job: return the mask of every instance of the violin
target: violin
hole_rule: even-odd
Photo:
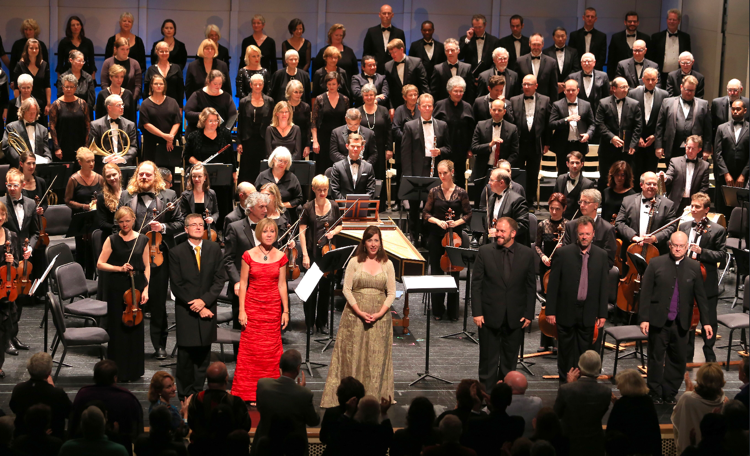
[[[17,276],[17,271],[12,261],[8,261],[4,266],[0,267],[0,298],[5,298],[9,301],[15,301],[18,296],[18,289],[15,284]],[[11,253],[11,242],[6,240],[5,247],[5,253]]]
[[[131,327],[141,324],[143,319],[143,314],[140,305],[142,295],[140,290],[137,289],[135,285],[135,271],[131,270],[129,274],[131,284],[129,289],[125,291],[123,298],[123,302],[125,306],[122,317],[122,321],[126,326]],[[137,243],[138,238],[136,237],[135,243]]]
[[[623,269],[621,254],[621,251],[623,243],[619,237],[616,237],[616,246],[617,244],[614,263],[622,275]],[[617,214],[613,214],[611,218],[611,226],[615,226]]]
[[[151,268],[158,267],[163,264],[163,253],[160,249],[162,241],[162,234],[151,230],[150,229],[146,235],[148,239],[148,246],[151,265]],[[152,221],[156,220],[158,216],[156,207],[154,207],[152,211],[153,216]]]
[[[31,263],[28,259],[23,259],[17,269],[17,282],[18,294],[23,295],[29,295],[33,282],[31,278],[31,274],[33,267]],[[29,243],[29,239],[26,238],[23,245],[23,252],[27,250]]]
[[[47,222],[46,218],[43,214],[39,216],[40,222],[40,230],[38,239],[34,249],[42,248],[49,245],[49,237],[46,232]],[[40,207],[41,202],[40,198],[37,194],[35,197],[36,207]]]
[[[298,251],[296,248],[296,242],[294,247],[288,248],[288,246],[285,246],[285,251],[288,261],[286,268],[287,268],[287,279],[292,280],[296,280],[300,275],[300,270],[299,266],[296,262],[298,255]],[[287,223],[287,229],[289,229],[290,225],[291,224]]]
[[[640,290],[641,284],[641,278],[636,268],[629,255],[627,255],[626,264],[628,267],[628,272],[620,281],[618,289],[617,307],[630,314],[636,313],[638,309],[635,297],[636,292]],[[627,253],[640,254],[648,264],[652,258],[659,256],[659,251],[654,245],[645,243],[640,248],[637,243],[633,243],[627,248]],[[655,210],[657,202],[655,198],[651,198],[651,207],[648,214],[649,218],[647,232],[651,233]]]
[[[441,242],[443,247],[449,246],[452,247],[460,247],[462,243],[460,235],[454,232],[452,227],[449,226]],[[447,273],[458,272],[464,269],[463,267],[451,265],[452,264],[446,250],[440,259],[440,265],[442,270]],[[445,215],[446,221],[453,221],[455,214],[453,209],[449,208]]]
[[[206,208],[203,215],[204,223],[206,223],[206,228],[203,234],[202,238],[208,240],[210,239],[211,241],[216,242],[217,238],[217,232],[213,229],[211,227],[205,220],[210,217],[210,211]]]
[[[697,304],[697,300],[694,299],[692,319],[691,322],[691,330],[695,329],[699,326],[700,322],[700,314],[699,309]],[[695,230],[699,236],[704,234],[708,231],[709,220],[706,216],[696,225]],[[704,264],[701,261],[700,265],[701,273],[704,283],[707,277],[707,272]],[[687,254],[690,255],[690,252]]]
[[[324,255],[330,251],[336,249],[335,243],[334,245],[331,239],[327,239],[326,236],[330,230],[330,224],[327,222],[325,222],[324,227],[326,230],[322,238],[318,242],[320,246],[321,241],[324,243],[321,249],[321,255]],[[324,276],[327,277],[329,273],[324,273]]]

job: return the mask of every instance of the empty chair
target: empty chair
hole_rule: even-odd
[[[232,329],[219,326],[217,329],[217,336],[216,343],[220,344],[221,357],[224,359],[224,344],[239,344],[241,331],[239,330]]]
[[[64,312],[68,315],[93,321],[98,324],[98,319],[107,314],[107,304],[108,303],[87,297],[88,289],[87,291],[85,275],[82,266],[77,263],[70,263],[59,266],[55,272],[56,281],[58,286],[59,297],[63,302],[69,300],[73,301],[63,307]],[[76,301],[73,300],[78,297],[83,298]]]
[[[52,291],[58,293],[55,271],[61,266],[66,264],[75,263],[73,253],[70,248],[66,243],[58,243],[53,245],[52,241],[50,241],[50,246],[47,248],[45,253],[48,264],[56,257],[58,257],[48,276],[48,282]],[[94,280],[85,279],[87,293],[86,291],[86,296],[91,296],[97,294],[97,282]]]
[[[747,347],[742,344],[733,344],[733,332],[738,329],[742,331],[742,336],[741,341],[746,341],[746,331],[750,326],[750,317],[747,312],[750,308],[748,285],[748,278],[747,274],[749,250],[745,250],[735,250],[735,255],[737,267],[737,282],[739,283],[742,275],[745,275],[744,288],[744,295],[742,308],[742,312],[729,313],[718,316],[717,320],[718,324],[728,328],[730,330],[728,344],[725,346],[716,348],[727,348],[726,370],[728,371],[733,346],[741,346],[747,352]]]
[[[46,231],[49,236],[64,236],[61,238],[50,239],[49,247],[62,243],[68,245],[71,251],[75,251],[75,238],[64,238],[71,223],[72,219],[72,212],[71,208],[63,204],[58,205],[49,205],[44,215],[47,221],[47,226]]]

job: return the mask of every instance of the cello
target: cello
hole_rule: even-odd
[[[33,281],[30,277],[33,267],[28,259],[23,259],[20,263],[17,269],[17,282],[18,294],[23,295],[28,295],[31,289]],[[25,252],[29,244],[29,239],[26,238],[23,245],[23,251]]]
[[[637,312],[638,309],[635,297],[636,292],[640,290],[641,282],[641,278],[636,268],[629,255],[627,255],[626,260],[628,271],[620,281],[618,288],[618,294],[616,306],[623,311],[632,315]],[[659,252],[655,245],[644,243],[639,247],[637,243],[633,243],[627,248],[627,253],[637,254],[643,257],[647,264],[652,259],[659,256]],[[656,211],[657,198],[653,197],[650,202],[651,206],[649,210],[649,220],[646,232],[651,233],[654,215]]]
[[[18,296],[18,289],[16,285],[17,271],[12,261],[10,261],[0,268],[0,298],[6,298],[7,300],[12,302],[16,300]],[[5,247],[5,253],[11,253],[11,242],[6,240]]]
[[[462,243],[460,235],[454,232],[452,227],[449,224],[447,231],[442,240],[441,243],[444,248],[448,246],[453,247],[461,247]],[[459,272],[465,268],[453,265],[452,264],[446,250],[440,259],[440,266],[443,271],[447,273]],[[452,208],[449,208],[445,214],[446,221],[453,221],[455,214]]]
[[[693,310],[690,330],[695,330],[699,326],[700,322],[700,314],[699,309],[697,304],[697,300],[694,299]],[[695,231],[698,236],[700,236],[706,233],[708,228],[709,223],[709,219],[705,217],[695,226]],[[703,281],[705,282],[707,276],[707,272],[704,264],[701,261],[700,265],[701,273]]]

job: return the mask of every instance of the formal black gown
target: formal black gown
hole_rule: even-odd
[[[182,120],[178,104],[175,100],[167,96],[161,104],[156,104],[149,97],[142,102],[140,109],[140,113],[139,128],[142,133],[142,154],[143,160],[149,160],[153,161],[161,166],[165,166],[173,170],[175,166],[180,166],[180,156],[178,148],[174,148],[171,152],[167,151],[167,144],[164,139],[153,134],[145,128],[146,123],[151,124],[156,128],[162,132],[169,133],[175,124],[182,125]]]
[[[449,98],[436,102],[433,117],[446,122],[450,137],[451,159],[454,163],[454,174],[456,183],[465,185],[465,179],[464,175],[466,168],[466,160],[471,149],[471,142],[476,123],[471,105],[463,100],[456,104]]]
[[[341,57],[336,65],[345,70],[349,78],[350,78],[354,75],[359,73],[357,57],[354,51],[349,47],[343,44],[343,51],[341,51]],[[324,50],[329,46],[325,46],[321,47],[312,64],[312,72],[314,73],[319,69],[325,66],[327,64],[323,58]]]
[[[173,49],[170,51],[168,61],[179,66],[180,68],[180,73],[186,67],[188,55],[185,44],[175,38]],[[151,50],[150,57],[152,65],[159,61],[158,55],[155,48],[157,43],[164,40],[163,39],[154,42]]]
[[[75,162],[76,152],[80,147],[86,147],[89,145],[90,119],[88,112],[88,107],[85,101],[78,98],[71,102],[66,102],[61,98],[52,103],[50,111],[50,132],[53,142],[53,153],[57,150],[62,150],[62,160],[58,160],[56,156],[52,158],[54,161]]]
[[[272,126],[267,127],[265,137],[267,151],[272,152],[279,147],[283,147],[287,148],[292,156],[292,160],[300,160],[302,157],[302,138],[301,129],[294,124],[286,136],[282,136],[279,130]]]
[[[179,64],[171,64],[166,75],[162,75],[157,65],[153,65],[147,69],[145,74],[143,95],[144,99],[148,98],[150,95],[150,84],[151,78],[157,75],[165,77],[166,83],[166,95],[174,99],[181,110],[183,108],[185,92],[184,86],[183,73]]]
[[[624,198],[637,193],[632,188],[622,193],[617,193],[610,187],[606,187],[602,193],[602,209],[601,216],[604,221],[611,222],[612,220],[612,216],[618,214]]]
[[[95,100],[96,102],[95,94],[96,82],[89,73],[83,70],[81,72],[81,76],[78,80],[77,88],[74,95],[87,102],[90,116],[93,120],[93,115],[95,107]],[[58,95],[63,94],[62,81],[62,77],[68,74],[72,74],[71,70],[69,69],[58,77],[56,85]]]
[[[278,68],[276,50],[276,45],[274,39],[268,36],[259,47],[256,41],[252,34],[251,35],[243,39],[241,46],[241,55],[244,56],[248,46],[253,45],[257,46],[261,52],[261,59],[260,61],[261,67],[268,69],[270,73],[274,73]]]
[[[312,97],[314,98],[328,90],[326,84],[324,82],[327,72],[324,66],[314,72],[312,82]],[[337,67],[336,73],[338,74],[338,81],[339,85],[338,92],[346,96],[350,99],[352,99],[349,80],[351,76],[342,67]]]
[[[146,64],[146,53],[144,44],[140,37],[136,36],[134,45],[130,47],[130,49],[128,57],[138,62],[141,69],[148,68]],[[104,58],[106,59],[114,55],[114,47],[116,35],[112,35],[108,40],[106,45]],[[115,63],[119,63],[116,60]]]
[[[380,212],[385,211],[386,207],[387,193],[386,188],[385,173],[388,166],[386,158],[386,150],[393,150],[392,129],[392,125],[388,109],[384,106],[376,105],[376,109],[375,113],[371,115],[366,113],[363,106],[358,108],[362,116],[361,127],[365,127],[373,131],[376,143],[377,153],[377,160],[374,164],[376,179],[380,179],[384,182],[380,197]],[[395,199],[395,195],[392,195],[392,199]]]
[[[243,150],[240,160],[238,176],[238,183],[245,182],[254,182],[260,172],[260,162],[268,157],[270,152],[266,149],[265,136],[266,130],[271,123],[274,101],[268,96],[263,95],[264,105],[257,107],[252,105],[251,95],[241,99],[238,120],[238,134]]]
[[[184,114],[187,125],[186,130],[186,135],[196,130],[201,112],[206,108],[210,107],[215,109],[221,117],[220,129],[232,128],[237,111],[231,92],[222,91],[219,95],[211,95],[202,89],[194,92],[188,100],[184,108]],[[227,122],[232,122],[232,125],[226,125]]]
[[[239,100],[244,98],[252,93],[251,81],[250,80],[255,74],[259,74],[263,76],[264,81],[263,94],[268,95],[271,87],[271,74],[266,69],[262,67],[258,70],[250,70],[244,67],[239,69],[236,80],[236,88]]]
[[[46,89],[51,88],[50,83],[50,69],[47,61],[43,60],[38,66],[36,74],[32,74],[24,61],[20,61],[14,66],[12,81],[17,86],[18,77],[23,74],[29,74],[33,79],[32,96],[38,101],[40,113],[38,122],[47,128],[48,122],[47,117],[44,113],[47,103]]]
[[[10,54],[10,65],[9,69],[15,68],[16,64],[21,61],[24,48],[28,40],[25,36],[17,40],[16,40],[12,46]],[[45,43],[38,38],[35,38],[39,41],[40,53],[41,56],[44,61],[49,62],[49,54],[48,49]],[[67,61],[67,55],[66,58]]]
[[[80,175],[77,173],[70,178],[74,183],[72,196],[69,201],[89,205],[102,192],[103,178],[100,176],[93,180],[91,185],[84,185],[75,177]],[[90,241],[86,240],[81,236],[75,236],[76,251],[75,254],[77,263],[83,265],[88,279],[93,278],[93,274],[96,264],[93,254]],[[93,232],[97,225],[97,221],[94,217],[85,226],[87,234]],[[80,209],[73,209],[73,216],[86,211]]]
[[[188,168],[189,157],[194,157],[200,161],[204,161],[227,145],[232,143],[231,135],[229,131],[224,128],[218,128],[216,138],[211,139],[205,135],[203,130],[197,130],[189,134],[187,137],[184,154],[184,161]],[[228,185],[220,185],[216,182],[212,182],[211,184],[218,197],[220,217],[216,220],[217,226],[223,226],[223,220],[224,216],[232,211],[233,182]],[[230,164],[233,172],[237,170],[236,154],[233,148],[231,147],[210,162],[213,164]]]
[[[332,106],[329,100],[328,94],[324,93],[315,98],[312,108],[312,123],[314,128],[317,128],[317,137],[320,148],[319,154],[311,154],[316,162],[316,174],[324,174],[327,169],[333,165],[330,155],[330,146],[331,134],[334,129],[345,124],[345,114],[350,105],[349,99],[346,96],[340,95],[336,106]]]
[[[305,38],[302,45],[299,49],[293,47],[288,40],[284,40],[281,45],[282,68],[286,66],[285,56],[287,51],[292,50],[297,51],[299,55],[298,68],[302,69],[303,71],[308,72],[311,64],[311,51],[312,45],[310,41]]]
[[[106,329],[110,337],[107,349],[107,358],[114,360],[117,364],[119,381],[134,381],[144,375],[144,359],[145,321],[138,325],[131,327],[126,326],[121,319],[125,308],[123,295],[131,286],[131,280],[129,274],[120,272],[109,272],[107,283],[107,298],[108,312]],[[126,243],[119,234],[109,235],[112,251],[107,263],[114,266],[121,266],[128,262],[128,257],[135,272],[135,287],[142,292],[148,283],[144,274],[143,252],[147,245],[148,237],[141,235]],[[134,243],[136,243],[132,258],[130,254]]]
[[[259,190],[265,183],[274,183],[278,188],[283,203],[290,203],[292,208],[286,210],[291,223],[296,222],[297,216],[296,207],[303,203],[304,200],[300,183],[296,175],[290,171],[285,172],[283,176],[277,182],[270,168],[260,173],[255,181],[254,186]]]
[[[58,47],[58,61],[56,69],[55,68],[56,73],[61,74],[68,70],[71,66],[69,59],[69,52],[75,50],[79,51],[83,54],[85,62],[82,69],[92,76],[97,70],[95,59],[95,54],[93,42],[88,38],[82,38],[79,46],[75,46],[69,38],[65,37],[60,40]]]
[[[311,106],[303,101],[299,101],[301,102],[296,106],[289,105],[292,110],[292,120],[294,124],[300,127],[302,138],[302,146],[303,152],[305,147],[311,147]],[[309,159],[314,160],[314,155]]]
[[[310,86],[310,81],[309,74],[298,68],[295,74],[291,75],[288,73],[286,67],[274,72],[271,78],[271,86],[269,94],[274,100],[277,103],[281,101],[287,101],[286,96],[286,90],[288,83],[292,80],[296,80],[300,82],[304,90],[302,100],[309,103],[310,101],[310,95],[308,89]]]

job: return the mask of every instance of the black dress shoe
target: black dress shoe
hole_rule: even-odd
[[[317,327],[317,330],[320,334],[327,335],[329,334],[325,326],[321,327]]]
[[[166,352],[164,348],[159,348],[155,351],[154,356],[155,358],[159,360],[165,360],[167,356]]]
[[[30,348],[27,344],[23,344],[17,337],[12,339],[11,343],[15,346],[16,349],[21,350],[29,350]]]
[[[10,342],[6,348],[5,353],[9,355],[17,356],[19,355],[18,351]]]
[[[657,394],[654,392],[652,391],[648,393],[648,395],[656,406],[657,405],[663,404],[662,398]]]
[[[0,370],[0,379],[4,379],[5,377],[5,373],[1,368]]]
[[[307,327],[307,334],[311,336],[314,335],[315,331],[313,327],[309,327],[308,329]]]
[[[670,395],[664,396],[663,401],[664,404],[673,405],[675,405],[677,402],[675,395],[671,394],[673,395]]]

